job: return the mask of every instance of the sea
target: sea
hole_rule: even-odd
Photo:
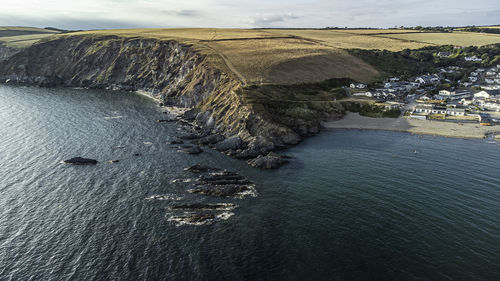
[[[62,88],[13,87],[2,85],[0,89],[0,280],[315,280],[500,280],[500,144],[490,140],[467,140],[384,131],[326,130],[283,152],[291,157],[290,163],[278,170],[259,170],[207,147],[198,155],[179,154],[177,147],[167,142],[184,133],[185,128],[178,124],[156,122],[165,118],[164,109],[148,98],[134,93]],[[197,163],[237,172],[255,183],[255,194],[241,198],[217,198],[187,192],[193,183],[183,179],[193,177],[183,169]],[[180,214],[168,208],[179,203],[218,203],[235,204],[237,208],[223,213],[215,219],[202,224],[183,224],[171,219]],[[84,157],[99,160],[96,166],[71,166],[60,162],[71,157]],[[163,200],[152,199],[158,194]]]

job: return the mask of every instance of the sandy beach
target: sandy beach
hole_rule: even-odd
[[[437,121],[411,119],[402,117],[396,118],[374,118],[361,116],[357,113],[348,112],[343,119],[333,121],[323,122],[322,124],[325,128],[334,129],[342,128],[343,129],[359,129],[380,130],[384,130],[406,132],[417,134],[435,135],[459,138],[484,138],[486,134],[500,132],[500,127],[494,126],[482,126],[477,123],[460,123]]]

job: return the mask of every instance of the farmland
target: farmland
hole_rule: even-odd
[[[420,49],[424,47],[443,45],[481,46],[500,42],[500,35],[466,32],[441,33],[407,29],[230,29],[198,28],[176,29],[146,28],[144,29],[126,29],[87,31],[62,34],[56,36],[107,36],[112,35],[131,38],[147,38],[163,40],[174,40],[191,46],[210,60],[216,66],[223,70],[234,74],[246,84],[285,84],[305,82],[317,82],[332,78],[348,77],[361,82],[373,82],[381,76],[377,65],[371,65],[359,57],[353,55],[352,49],[369,50],[385,50],[397,52],[407,49]],[[0,37],[0,41],[18,48],[25,47],[51,35],[56,31],[42,29],[17,28],[20,36]],[[0,32],[14,32],[13,28],[3,28]],[[25,34],[26,32],[38,34]]]
[[[23,48],[28,47],[33,44],[44,38],[46,38],[58,33],[57,31],[47,29],[27,27],[0,27],[0,43],[13,48]]]

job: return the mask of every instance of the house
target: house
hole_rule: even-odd
[[[418,83],[421,85],[428,85],[439,82],[440,81],[439,77],[438,77],[434,75],[422,75],[424,76],[417,77],[414,82]]]
[[[480,92],[474,94],[474,99],[483,99],[490,98],[490,94],[488,92],[484,91],[480,91]]]
[[[396,82],[387,82],[388,83],[385,83],[384,87],[387,89],[393,88],[392,89],[396,88],[400,86],[400,83]]]
[[[420,87],[420,83],[414,82],[410,82],[410,85],[416,88]]]
[[[471,72],[470,75],[473,76],[478,76],[478,72]]]
[[[468,87],[473,85],[474,84],[469,82],[465,82],[461,84],[463,87]]]
[[[465,116],[465,109],[461,108],[447,108],[446,110],[446,114],[448,115],[455,116]]]
[[[362,83],[351,83],[350,86],[350,88],[354,88],[363,89],[367,87],[367,85]]]
[[[446,114],[446,107],[436,106],[434,106],[431,111],[432,114]]]
[[[482,105],[485,109],[497,111],[500,111],[500,102],[497,100],[486,100]]]
[[[495,78],[494,80],[496,84],[500,84],[500,78]]]
[[[475,56],[469,57],[465,57],[463,58],[467,61],[477,62],[481,62],[482,60],[483,59],[476,57],[478,56],[473,55]]]
[[[398,77],[392,77],[394,78],[390,78],[389,81],[392,82],[396,82],[400,81],[400,78]]]
[[[475,72],[484,72],[487,70],[483,68],[479,68],[475,70],[477,71]]]
[[[355,93],[351,94],[354,96],[360,96],[373,97],[373,93],[369,91],[365,92],[363,92]]]
[[[431,113],[433,108],[433,105],[429,104],[419,104],[414,108],[414,112],[419,113]]]
[[[495,83],[494,79],[486,78],[485,81],[487,84],[494,84]]]
[[[398,109],[402,107],[402,104],[397,102],[388,102],[390,101],[384,103],[384,105],[386,110],[393,110]]]
[[[477,77],[471,76],[470,78],[469,76],[469,81],[473,82],[477,82],[478,78],[477,80]]]
[[[491,76],[495,76],[497,73],[494,71],[490,71],[492,70],[488,71],[487,70],[486,75]]]
[[[451,53],[449,52],[440,52],[436,55],[439,57],[450,57],[451,55]]]

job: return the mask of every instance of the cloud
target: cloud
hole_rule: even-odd
[[[200,13],[198,11],[194,10],[161,10],[160,12],[166,15],[171,16],[172,16],[191,17],[200,16]]]
[[[258,16],[251,20],[250,21],[251,24],[253,24],[258,27],[268,27],[273,25],[276,23],[282,23],[286,21],[297,19],[301,18],[301,16],[295,15],[291,13],[286,13],[288,14],[278,14],[262,16]]]

